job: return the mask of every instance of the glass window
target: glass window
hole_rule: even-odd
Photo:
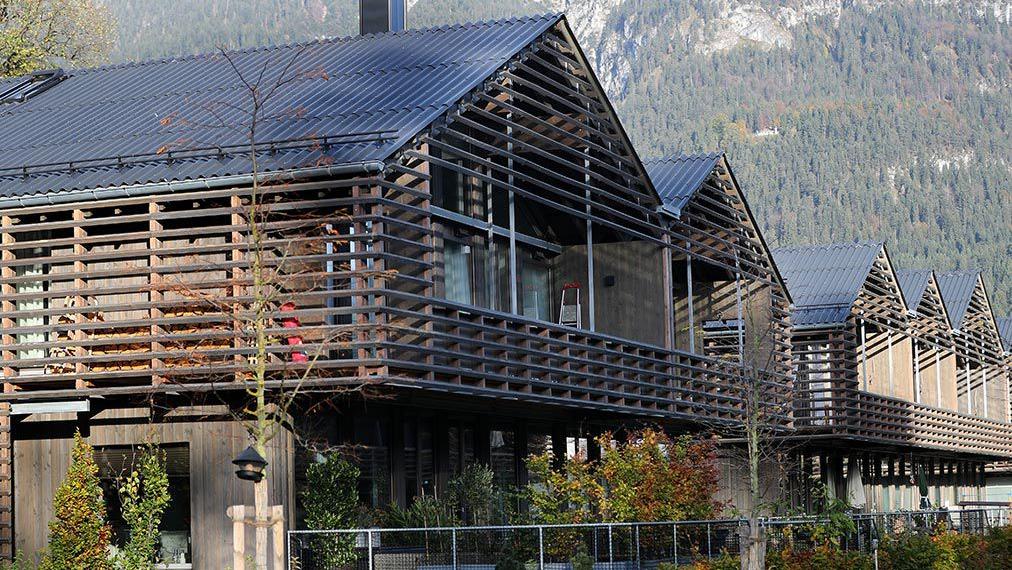
[[[461,241],[448,238],[444,239],[444,277],[445,295],[447,299],[454,302],[488,308],[499,311],[508,311],[510,306],[508,241],[497,236],[490,244],[485,236],[471,236]]]
[[[467,175],[457,170],[440,166],[434,166],[433,170],[434,186],[435,191],[434,200],[435,205],[444,209],[460,214],[485,220],[488,211],[492,206],[490,202],[489,185],[478,177]],[[463,161],[459,159],[447,159],[456,164],[464,167]],[[480,171],[481,167],[474,169]]]
[[[522,304],[521,311],[524,316],[547,321],[551,320],[551,271],[549,263],[536,252],[527,248],[521,248],[519,252],[521,287],[522,291],[521,300]]]
[[[360,416],[354,419],[354,440],[357,444],[351,454],[360,468],[358,487],[360,501],[375,508],[390,505],[390,486],[389,453],[387,445],[387,436],[386,423],[380,419]]]
[[[496,483],[505,486],[510,486],[516,484],[515,432],[511,429],[491,429],[489,433],[490,441],[490,459]]]
[[[43,264],[30,264],[16,267],[16,276],[20,278],[28,277],[30,280],[23,281],[19,280],[16,286],[16,294],[21,295],[40,295],[34,298],[17,300],[15,304],[18,315],[16,322],[16,327],[41,327],[45,325],[45,316],[41,313],[46,307],[46,300],[40,296],[44,291],[44,282],[41,278],[46,274]],[[18,333],[16,339],[17,344],[40,343],[45,343],[48,337],[44,331]],[[42,359],[46,357],[45,349],[41,348],[32,348],[17,351],[17,359]],[[38,276],[38,280],[30,279]]]
[[[445,296],[450,301],[466,304],[473,304],[472,277],[472,253],[470,245],[455,241],[444,240],[444,272]]]
[[[169,487],[170,501],[163,515],[160,530],[161,539],[159,557],[174,568],[189,568],[192,561],[191,549],[190,474],[189,451],[188,444],[160,446],[165,455]],[[107,519],[113,531],[113,543],[118,547],[123,547],[129,538],[129,526],[123,517],[121,497],[118,490],[120,481],[130,473],[142,450],[138,447],[111,446],[95,448],[95,456],[107,509]]]

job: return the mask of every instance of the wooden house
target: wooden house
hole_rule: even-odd
[[[1007,393],[995,387],[1002,361],[995,352],[994,324],[978,274],[936,274],[932,271],[897,271],[882,243],[851,243],[777,249],[773,254],[796,303],[792,316],[795,369],[795,426],[799,434],[807,434],[803,461],[806,472],[818,474],[837,496],[845,496],[847,479],[856,476],[867,491],[865,507],[874,510],[912,509],[921,504],[917,480],[923,472],[930,487],[928,499],[933,504],[951,505],[980,498],[986,462],[1012,454]]]
[[[226,506],[252,502],[252,485],[235,478],[230,462],[249,442],[241,418],[254,359],[265,359],[271,397],[299,390],[286,428],[268,446],[270,494],[294,525],[301,466],[314,451],[351,443],[362,472],[359,488],[363,502],[379,506],[438,491],[469,461],[490,463],[505,482],[523,482],[525,455],[538,449],[595,454],[592,437],[603,430],[656,424],[677,432],[738,422],[744,337],[764,330],[762,379],[772,400],[790,398],[789,297],[723,154],[641,162],[563,16],[552,15],[319,41],[312,43],[44,74],[1,81],[0,92],[18,94],[0,104],[0,270],[3,371],[0,494],[3,545],[33,554],[45,545],[53,493],[68,465],[71,436],[78,429],[96,448],[105,478],[113,478],[143,441],[154,439],[171,451],[174,498],[168,529],[175,559],[198,568],[225,568],[231,552]],[[239,75],[252,72],[279,88],[250,144],[248,91]],[[257,260],[269,269],[265,351],[259,353],[250,321]]]

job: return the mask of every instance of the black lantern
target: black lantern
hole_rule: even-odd
[[[245,449],[232,463],[237,466],[236,474],[240,479],[255,482],[259,482],[263,479],[267,461],[251,446]]]

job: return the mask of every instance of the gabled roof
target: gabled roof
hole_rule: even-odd
[[[1012,315],[996,319],[997,324],[1004,348],[1005,352],[1012,353]]]
[[[772,250],[772,254],[795,303],[795,310],[791,317],[794,325],[838,324],[844,321],[847,317],[883,248],[883,243],[848,243],[813,246],[787,247]]]
[[[648,174],[659,194],[665,209],[677,216],[691,199],[709,176],[717,164],[725,156],[722,151],[689,155],[681,154],[670,157],[643,160]]]
[[[979,279],[980,272],[975,270],[943,272],[937,274],[939,287],[947,313],[950,317],[950,324],[955,329],[959,329],[962,324],[973,298]]]
[[[65,80],[26,101],[0,105],[0,199],[39,194],[251,173],[244,133],[218,126],[219,116],[248,110],[248,97],[227,58],[218,53],[69,71]],[[245,75],[254,76],[265,67],[268,78],[280,75],[290,61],[299,79],[287,85],[273,102],[273,111],[284,116],[263,126],[258,135],[263,171],[384,160],[563,18],[556,14],[319,41],[311,43],[231,52],[230,57]]]
[[[916,310],[920,303],[929,284],[932,273],[932,269],[917,269],[915,270],[899,270],[896,272],[898,281],[905,300],[911,311]]]

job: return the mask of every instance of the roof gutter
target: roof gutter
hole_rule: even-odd
[[[155,194],[217,189],[227,187],[253,184],[253,174],[247,174],[215,177],[181,181],[170,181],[62,192],[46,195],[0,198],[0,209],[52,205],[94,200],[135,197]],[[304,168],[262,173],[258,176],[260,183],[324,177],[360,173],[382,173],[387,165],[382,161],[367,161],[318,167]]]

